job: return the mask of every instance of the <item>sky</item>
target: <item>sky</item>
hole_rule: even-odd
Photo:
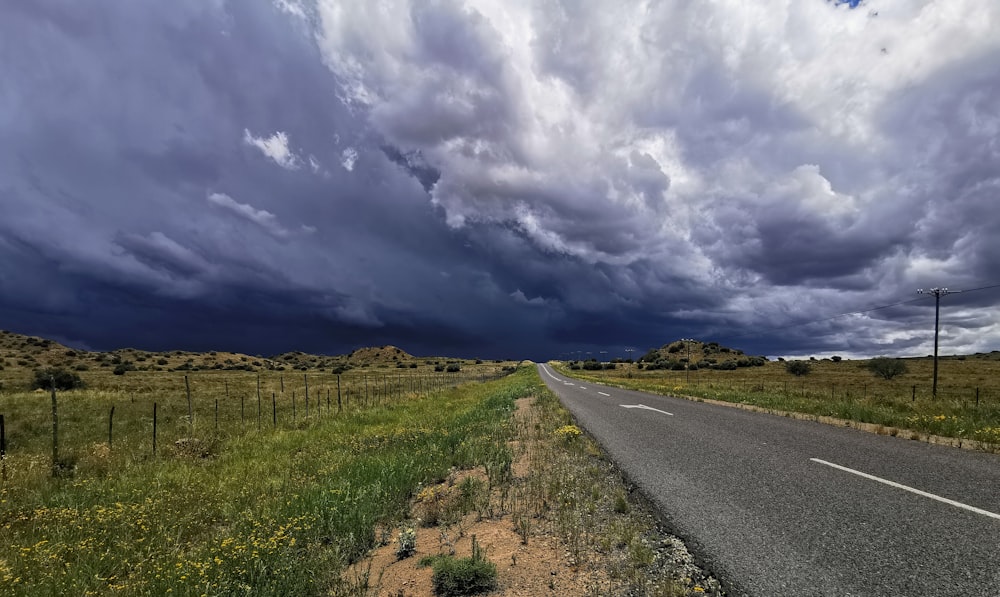
[[[687,337],[766,355],[919,356],[933,351],[934,299],[917,288],[976,289],[1000,284],[1000,5],[994,0],[769,0],[661,1],[531,0],[231,0],[113,1],[3,0],[0,21],[0,329],[47,337],[84,349],[223,350],[269,355],[291,350],[337,355],[361,346],[392,344],[418,355],[548,359],[577,353],[612,358]],[[1000,350],[1000,287],[941,298],[941,352],[947,354]]]

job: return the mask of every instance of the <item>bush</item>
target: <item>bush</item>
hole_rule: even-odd
[[[446,366],[446,372],[458,372],[462,369],[460,365],[456,363],[453,363]]]
[[[875,376],[890,380],[899,375],[905,374],[908,370],[906,363],[903,360],[886,357],[877,357],[868,361],[865,367],[875,375]]]
[[[584,362],[582,366],[584,370],[599,370],[603,369],[603,365],[595,359],[589,359]]]
[[[77,388],[81,388],[85,385],[79,375],[60,368],[47,368],[49,369],[36,370],[34,379],[32,383],[32,389],[38,389],[51,390],[53,386],[52,382],[54,379],[54,388],[61,391]]]
[[[442,372],[445,370],[445,366],[441,364],[436,364],[434,367],[434,371],[437,372]]]
[[[432,581],[435,594],[446,597],[478,594],[494,590],[497,586],[497,569],[495,564],[486,559],[473,535],[472,557],[457,559],[450,556],[440,556],[435,559],[432,565],[433,570]]]
[[[714,364],[711,368],[715,370],[735,370],[737,367],[737,363],[731,360],[727,360],[720,363]]]
[[[842,357],[835,355],[831,357],[831,360],[834,362],[840,362],[842,359]]]
[[[811,371],[811,366],[808,362],[795,360],[797,361],[789,361],[785,363],[786,372],[796,376],[803,376],[809,374]]]
[[[135,369],[134,365],[129,361],[123,361],[115,366],[113,370],[113,375],[123,375],[127,372]]]

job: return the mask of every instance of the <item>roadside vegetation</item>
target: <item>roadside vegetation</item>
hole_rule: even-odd
[[[609,363],[612,368],[584,368],[573,362],[556,363],[556,368],[567,374],[587,380],[659,394],[711,399],[752,405],[766,409],[832,417],[883,426],[886,433],[908,436],[919,433],[972,440],[989,444],[983,449],[995,449],[1000,443],[1000,352],[941,358],[937,398],[931,395],[932,358],[898,359],[882,357],[868,360],[852,361],[838,357],[781,362],[746,356],[741,352],[713,344],[678,342],[648,352],[640,362]]]
[[[405,360],[418,366],[394,366],[395,350],[375,349],[377,360],[336,374],[332,368],[243,370],[200,366],[225,355],[171,355],[157,371],[138,358],[121,373],[115,356],[71,351],[54,343],[7,334],[7,356],[0,360],[0,407],[6,439],[0,495],[0,582],[9,595],[329,595],[352,597],[372,595],[378,580],[367,574],[351,574],[376,548],[387,546],[400,561],[419,551],[416,529],[450,533],[457,544],[464,518],[513,530],[523,545],[556,538],[559,546],[538,557],[545,574],[534,586],[540,596],[561,585],[548,572],[558,565],[604,573],[585,595],[692,595],[718,593],[718,585],[691,564],[681,543],[658,532],[653,517],[632,499],[615,472],[540,381],[534,368],[473,360]],[[488,546],[458,558],[442,539],[429,565],[441,594],[466,594],[504,584],[527,569],[500,565]],[[433,488],[467,471],[453,504]],[[58,403],[58,456],[53,452],[52,380]],[[533,404],[525,417],[512,416],[518,399]],[[27,344],[34,356],[13,355]],[[154,402],[157,421],[155,452],[153,441]],[[413,519],[415,503],[422,520]]]

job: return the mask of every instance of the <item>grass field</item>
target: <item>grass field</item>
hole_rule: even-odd
[[[931,397],[932,360],[928,358],[906,359],[909,372],[891,380],[877,378],[865,368],[866,361],[810,360],[811,373],[800,377],[787,373],[785,363],[773,361],[758,367],[742,367],[732,370],[699,369],[690,371],[644,370],[626,363],[619,364],[615,369],[598,371],[570,370],[566,363],[555,363],[561,372],[585,379],[637,390],[749,404],[771,409],[833,417],[938,435],[1000,444],[1000,360],[997,353],[939,359],[938,397]]]
[[[510,413],[515,399],[537,386],[531,370],[496,381],[451,387],[425,379],[369,375],[367,400],[359,377],[338,413],[334,376],[310,375],[311,413],[305,414],[305,379],[299,374],[291,380],[271,371],[262,376],[262,423],[257,429],[257,374],[212,371],[189,374],[196,416],[190,422],[183,377],[174,372],[131,372],[121,376],[84,371],[89,388],[59,393],[59,469],[53,478],[51,462],[51,405],[48,393],[19,391],[0,394],[0,409],[6,417],[8,446],[0,499],[0,583],[10,595],[318,595],[336,591],[343,567],[376,544],[376,523],[401,519],[417,485],[442,478],[451,467],[485,466],[488,471],[509,460]],[[159,407],[159,450],[152,454],[152,401]],[[115,440],[108,446],[107,423],[111,405],[115,406]],[[281,397],[278,426],[272,425],[271,394]],[[220,425],[215,428],[215,401],[220,400]],[[292,391],[299,401],[292,420]]]

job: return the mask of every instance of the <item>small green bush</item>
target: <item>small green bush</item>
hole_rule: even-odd
[[[461,370],[461,366],[457,363],[453,363],[446,366],[446,372],[458,372]]]
[[[868,361],[866,368],[878,377],[890,380],[899,375],[905,374],[908,370],[906,363],[903,360],[886,357],[877,357]]]
[[[79,375],[60,368],[46,368],[48,369],[36,370],[34,379],[32,383],[32,389],[39,389],[50,390],[53,386],[53,380],[55,389],[62,391],[83,387],[84,383]]]
[[[449,556],[442,556],[435,558],[432,564],[433,571],[432,582],[435,594],[443,597],[471,595],[487,592],[493,590],[497,587],[497,569],[495,564],[486,559],[474,535],[472,541],[472,557],[459,559]]]
[[[809,374],[811,371],[811,366],[808,362],[795,360],[797,361],[787,361],[785,364],[786,371],[791,374],[797,376],[803,376]]]

